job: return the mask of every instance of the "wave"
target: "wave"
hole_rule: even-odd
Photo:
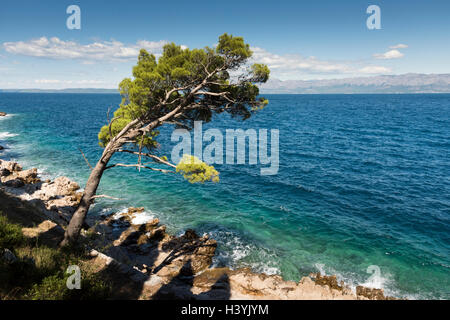
[[[223,230],[215,230],[208,232],[209,236],[218,242],[219,246],[213,259],[212,267],[218,267],[227,266],[232,269],[245,267],[249,267],[255,272],[260,273],[264,273],[268,275],[281,274],[278,264],[279,259],[275,253],[267,249],[250,242],[244,239],[234,232]]]
[[[8,114],[4,116],[2,116],[0,117],[0,121],[3,120],[9,119],[10,118],[14,116],[16,114]]]
[[[369,288],[382,289],[385,295],[385,296],[400,297],[410,300],[418,300],[426,298],[422,296],[403,292],[398,289],[393,277],[389,272],[383,271],[382,272],[378,266],[372,265],[367,268],[367,277],[365,280],[353,273],[343,273],[336,270],[321,263],[316,263],[315,268],[323,275],[335,275],[338,282],[343,281],[345,285],[351,289],[353,293],[356,293],[356,286],[363,286]]]
[[[155,218],[155,215],[150,211],[143,211],[145,212],[135,214],[135,216],[132,220],[131,223],[136,225],[143,224],[149,222]]]
[[[5,131],[7,132],[0,132],[0,140],[2,139],[6,139],[20,135],[18,134],[12,133]]]
[[[131,221],[132,224],[137,225],[144,224],[148,222],[149,222],[155,218],[155,214],[151,211],[150,210],[146,210],[142,212],[137,212],[133,214],[135,216],[134,217]],[[123,208],[114,214],[113,217],[116,220],[120,219],[128,210],[128,208]],[[105,208],[106,209],[103,209],[101,214],[106,214],[112,210],[113,209],[109,209]]]

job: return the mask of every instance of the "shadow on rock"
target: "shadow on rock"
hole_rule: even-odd
[[[193,293],[195,278],[192,268],[192,263],[190,259],[181,269],[178,275],[172,279],[169,283],[162,286],[152,297],[155,300],[227,300],[231,297],[229,279],[227,274],[223,274],[210,288],[208,291],[202,292],[197,294]]]

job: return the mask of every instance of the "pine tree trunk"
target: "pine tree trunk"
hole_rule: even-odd
[[[138,130],[132,128],[135,127],[140,127],[144,124],[138,119],[131,122],[115,137],[111,140],[105,148],[101,158],[100,159],[92,170],[85,187],[82,198],[70,221],[65,233],[63,241],[60,244],[61,247],[76,242],[78,238],[87,214],[101,180],[103,174],[106,169],[111,158],[118,149],[128,141],[133,141],[138,136],[143,134]],[[153,121],[152,126],[148,125],[148,131],[153,130],[160,122]],[[167,119],[159,118],[165,120]]]
[[[80,232],[85,220],[86,216],[95,195],[103,174],[106,168],[109,161],[114,153],[114,150],[105,151],[101,158],[91,172],[85,187],[82,198],[75,212],[72,217],[68,226],[66,230],[64,238],[60,245],[61,246],[65,246],[71,243],[76,242],[79,236]]]

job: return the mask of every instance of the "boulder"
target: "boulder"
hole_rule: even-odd
[[[4,249],[3,251],[2,258],[6,263],[11,264],[19,260],[17,258],[9,249]]]
[[[133,228],[130,227],[122,232],[117,240],[116,239],[113,243],[114,246],[127,246],[133,244],[135,244],[141,235],[141,233],[140,233]]]
[[[200,245],[195,249],[191,259],[191,267],[194,274],[198,273],[209,268],[212,262],[217,246],[217,241],[210,239],[200,240]]]
[[[77,206],[78,202],[72,200],[72,198],[67,196],[62,198],[49,200],[46,203],[46,208],[49,210],[64,210],[68,212],[66,213],[72,214],[75,210],[76,205]]]
[[[367,298],[371,300],[384,300],[393,299],[389,297],[385,297],[383,289],[369,288],[361,286],[357,286],[356,289],[356,293],[358,296],[362,296]]]
[[[37,176],[37,169],[35,168],[30,169],[21,171],[12,171],[12,172],[8,169],[4,168],[2,169],[1,170],[2,182],[6,185],[13,187],[16,186],[20,187],[26,184],[31,184],[40,182],[40,180]],[[14,180],[19,180],[23,182],[24,183],[19,183]],[[8,184],[9,181],[14,181],[9,183]],[[10,174],[7,173],[10,172]]]
[[[187,240],[190,241],[198,239],[199,237],[195,231],[196,230],[191,229],[187,229],[182,237]]]
[[[148,243],[149,238],[146,234],[142,234],[138,237],[137,241],[137,245],[144,245],[144,244]]]
[[[2,112],[0,112],[0,116],[6,116],[7,114],[8,113]]]
[[[22,170],[22,166],[19,164],[15,162],[11,161],[0,160],[0,170],[3,169],[5,169],[12,173],[13,172],[17,171],[21,171]]]
[[[217,241],[208,238],[208,236],[199,237],[194,230],[189,229],[180,237],[171,237],[162,243],[161,248],[164,252],[177,252],[178,258],[171,262],[174,266],[183,267],[189,261],[189,267],[193,274],[196,274],[209,268],[212,262],[217,246]]]
[[[1,168],[0,171],[0,178],[3,177],[9,176],[11,173],[8,169],[4,168]]]
[[[333,275],[329,276],[325,275],[322,276],[320,272],[319,273],[313,274],[311,275],[317,285],[327,286],[333,289],[341,291],[344,289],[344,284],[342,280],[339,284],[336,277],[337,276]]]
[[[41,190],[38,191],[40,199],[46,201],[54,199],[59,199],[63,197],[69,197],[65,201],[70,201],[76,202],[70,199],[78,198],[77,197],[75,192],[81,188],[77,183],[72,181],[66,177],[62,176],[57,178],[53,182],[45,183],[41,186]]]
[[[137,208],[131,207],[129,208],[128,208],[127,212],[122,213],[119,219],[121,221],[125,221],[131,223],[131,221],[135,218],[137,213],[141,213],[145,211],[145,209],[146,208],[142,207]]]
[[[7,179],[9,180],[2,179],[2,182],[5,186],[13,188],[20,188],[24,186],[26,184],[20,179],[16,178],[14,179]]]
[[[69,178],[63,176],[55,179],[53,183],[54,186],[58,195],[72,196],[74,192],[80,189],[80,187],[77,183],[70,180]]]
[[[163,225],[156,228],[145,234],[150,240],[156,239],[160,239],[164,237],[165,236],[166,228],[166,227],[167,226]]]
[[[151,232],[159,223],[159,219],[157,218],[154,219],[148,222],[143,226],[145,227],[143,227],[146,232]]]
[[[59,225],[54,222],[49,220],[45,220],[37,226],[28,228],[22,228],[22,232],[25,237],[30,238],[34,238],[41,243],[45,244],[52,247],[56,247],[64,237],[64,229]]]
[[[164,225],[157,228],[153,228],[150,232],[145,232],[144,225],[140,226],[142,227],[132,225],[127,229],[122,232],[118,239],[114,241],[114,246],[126,246],[130,247],[131,246],[136,245],[140,246],[145,244],[151,240],[158,240],[164,238],[166,234],[166,226]]]
[[[40,182],[40,180],[38,177],[37,169],[35,168],[30,169],[21,171],[20,171],[13,173],[13,176],[15,176],[20,179],[26,184],[31,184]]]
[[[140,213],[145,211],[145,208],[143,207],[133,208],[135,207],[131,207],[129,208],[128,209],[128,214]]]

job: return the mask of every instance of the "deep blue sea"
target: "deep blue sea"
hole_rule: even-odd
[[[420,299],[429,298],[450,299],[450,94],[419,95],[266,95],[271,104],[244,123],[223,115],[203,127],[220,129],[255,128],[280,129],[280,168],[277,175],[261,176],[259,165],[214,165],[220,172],[220,184],[190,184],[180,176],[125,168],[109,170],[102,181],[99,192],[124,199],[119,201],[100,199],[89,214],[95,215],[132,206],[145,206],[148,216],[156,216],[177,235],[187,228],[193,228],[218,240],[219,246],[215,264],[237,267],[251,267],[255,271],[280,274],[286,279],[297,280],[311,272],[320,271],[337,275],[351,285],[363,284],[383,288],[388,294]],[[0,110],[12,115],[0,119],[0,144],[8,148],[0,152],[0,157],[17,160],[29,167],[37,167],[44,177],[67,176],[84,185],[90,170],[77,148],[82,149],[91,163],[95,163],[101,152],[97,138],[99,128],[106,123],[107,109],[118,105],[121,96],[113,94],[50,94],[0,93]],[[169,140],[173,128],[161,129],[161,153],[169,155],[174,143]],[[366,271],[372,265],[379,266],[380,274],[371,274]]]

